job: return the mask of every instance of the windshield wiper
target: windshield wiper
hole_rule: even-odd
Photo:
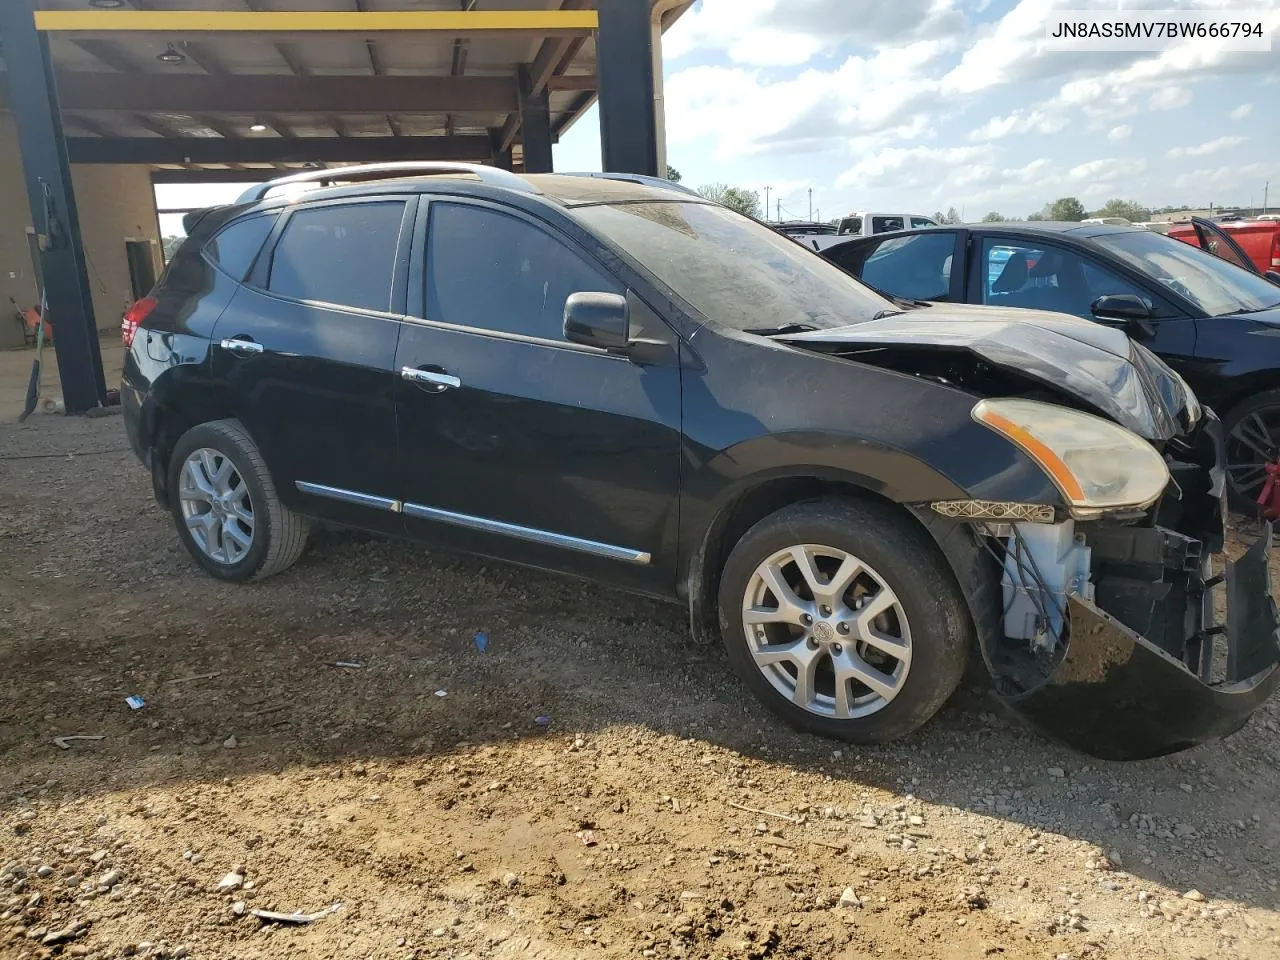
[[[770,328],[757,328],[744,330],[745,333],[766,337],[771,336],[810,332],[818,330],[817,326],[801,323],[790,323]]]

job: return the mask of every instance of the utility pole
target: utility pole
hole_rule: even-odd
[[[776,202],[777,209],[776,222],[781,222],[781,202],[780,197]]]
[[[1269,180],[1264,183],[1264,193],[1262,213],[1266,214],[1268,210],[1268,202]]]
[[[765,195],[765,205],[764,203],[765,220],[768,221],[770,208],[770,193],[771,187],[767,185],[764,187]]]
[[[812,188],[808,188],[809,214],[809,221],[812,222],[813,220],[813,200],[812,196],[813,192]]]

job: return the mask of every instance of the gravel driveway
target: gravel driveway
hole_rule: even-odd
[[[295,569],[256,587],[227,586],[198,573],[150,495],[148,478],[125,449],[122,420],[36,416],[22,426],[0,424],[0,956],[414,958],[846,958],[1279,957],[1280,727],[1274,702],[1228,743],[1138,765],[1099,764],[1064,751],[1010,723],[979,688],[965,689],[921,735],[888,748],[853,750],[779,728],[729,676],[721,653],[689,642],[681,610],[572,581],[348,533],[321,534]],[[259,918],[254,909],[320,915],[306,925]]]

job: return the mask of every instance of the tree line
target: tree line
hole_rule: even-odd
[[[1150,208],[1136,201],[1115,198],[1109,200],[1099,209],[1089,212],[1077,197],[1063,197],[1047,203],[1039,210],[1028,215],[1025,219],[1029,221],[1063,221],[1078,222],[1087,218],[1100,218],[1119,217],[1136,223],[1149,221],[1157,215],[1172,213],[1188,209],[1186,205]],[[1018,221],[1024,218],[1006,216],[996,210],[983,215],[982,222],[999,222]],[[946,219],[938,222],[957,223],[959,219]],[[954,215],[954,207],[948,213]]]

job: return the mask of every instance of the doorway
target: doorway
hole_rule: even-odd
[[[132,300],[136,301],[148,295],[155,286],[156,280],[154,245],[151,240],[126,240],[125,242],[132,296]]]

